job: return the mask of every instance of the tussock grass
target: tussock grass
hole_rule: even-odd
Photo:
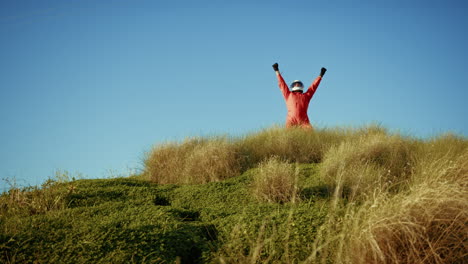
[[[452,134],[446,134],[430,139],[430,140],[418,145],[417,165],[415,168],[415,172],[412,176],[412,180],[413,184],[432,182],[448,181],[457,183],[467,187],[468,185],[468,140]]]
[[[424,184],[412,187],[410,191],[393,196],[381,194],[359,206],[351,205],[342,208],[341,216],[330,216],[330,221],[324,227],[325,236],[316,248],[321,253],[312,255],[309,259],[312,263],[327,263],[331,260],[336,263],[463,263],[467,256],[467,246],[466,241],[468,214],[468,202],[466,196],[466,190],[459,185],[444,183],[439,183],[428,185]]]
[[[324,155],[330,147],[335,146],[346,140],[364,135],[387,134],[387,130],[377,125],[370,125],[362,128],[337,128],[306,130],[299,128],[286,129],[282,127],[274,127],[236,138],[218,137],[190,138],[180,143],[171,142],[154,146],[146,155],[144,162],[145,166],[145,173],[151,181],[163,184],[197,184],[221,180],[235,176],[251,168],[255,168],[263,161],[272,157],[278,157],[283,160],[293,163],[317,163],[322,161]]]
[[[315,242],[314,250],[307,260],[312,263],[327,263],[331,260],[335,263],[464,263],[468,255],[468,246],[466,242],[468,231],[468,191],[468,155],[467,140],[453,135],[445,135],[426,141],[406,142],[412,151],[413,155],[410,177],[401,177],[399,186],[390,192],[378,184],[369,185],[368,194],[358,202],[354,198],[346,201],[340,196],[336,194],[332,201],[332,209],[326,224],[321,229],[319,237]],[[341,174],[347,175],[348,171],[342,171]],[[378,178],[383,174],[374,173]],[[396,162],[402,166],[405,162]],[[368,168],[365,162],[363,167]]]
[[[468,140],[464,137],[460,136],[450,133],[446,133],[432,138],[427,141],[423,146],[421,155],[422,155],[427,159],[436,159],[444,157],[452,159],[467,151],[468,147]]]
[[[264,160],[274,156],[293,162],[306,163],[319,162],[328,143],[335,140],[336,134],[319,131],[311,131],[298,128],[285,129],[278,127],[274,127],[257,133],[251,134],[244,137],[240,143],[242,149],[248,158],[249,167],[253,167]]]
[[[468,254],[467,247],[465,242],[468,229],[466,225],[468,221],[466,194],[459,186],[440,183],[432,186],[422,184],[412,189],[408,195],[401,195],[388,200],[377,210],[371,213],[367,213],[367,229],[360,231],[359,236],[353,240],[353,251],[345,254],[353,259],[355,263],[364,261],[368,263],[380,263],[384,261],[388,263],[462,263]],[[365,246],[362,252],[361,246]]]
[[[341,142],[364,135],[383,134],[387,133],[386,129],[376,124],[372,124],[367,126],[355,128],[351,127],[343,127],[327,128],[310,130],[299,128],[292,128],[286,129],[282,127],[272,127],[243,137],[240,141],[241,148],[248,158],[249,167],[254,167],[260,162],[273,156],[292,162],[303,163],[318,163],[322,161],[325,153],[333,146],[339,145]]]
[[[390,136],[383,133],[367,133],[343,142],[337,146],[332,146],[325,155],[323,162],[321,164],[320,175],[327,184],[336,188],[336,193],[340,195],[347,194],[354,198],[362,194],[367,194],[377,189],[385,190],[394,189],[406,182],[410,175],[414,161],[413,153],[414,143],[409,139],[405,139],[397,135]]]
[[[298,175],[294,165],[281,160],[277,157],[273,157],[259,164],[259,169],[257,174],[255,174],[252,186],[252,192],[258,199],[262,201],[283,203],[288,202],[295,202],[298,197],[297,177]]]
[[[218,181],[238,175],[241,169],[241,165],[240,156],[236,146],[227,137],[219,137],[210,139],[198,138],[188,139],[181,143],[168,143],[154,147],[152,151],[148,153],[145,162],[145,171],[150,180],[157,183],[164,184],[182,183],[183,184],[199,184],[209,182]]]

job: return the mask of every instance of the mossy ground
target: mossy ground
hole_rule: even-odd
[[[256,244],[254,240],[259,236],[271,238],[274,246],[269,247],[263,252],[273,251],[277,252],[288,250],[288,256],[304,259],[310,252],[310,244],[319,227],[324,221],[327,211],[326,207],[327,191],[321,187],[316,177],[316,164],[300,165],[302,184],[301,202],[280,204],[259,202],[250,193],[252,179],[255,169],[250,170],[239,176],[222,181],[195,185],[158,185],[144,180],[140,177],[88,180],[77,180],[64,183],[57,183],[51,187],[39,190],[42,192],[63,190],[65,207],[40,213],[29,213],[1,216],[0,262],[9,263],[37,262],[42,263],[130,263],[170,263],[176,261],[184,263],[218,262],[221,256],[229,260],[229,253],[238,250],[249,252]]]

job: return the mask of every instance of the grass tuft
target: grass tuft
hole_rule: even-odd
[[[210,182],[214,182],[238,175],[240,172],[240,158],[236,146],[230,142],[230,140],[224,137],[208,139],[199,138],[189,139],[180,144],[174,143],[169,143],[157,146],[148,154],[145,163],[146,167],[145,172],[147,176],[153,182],[161,184],[172,184],[176,183],[183,184],[198,184]]]
[[[298,199],[297,174],[294,165],[288,163],[276,157],[273,157],[260,164],[257,174],[255,174],[252,186],[252,191],[255,197],[261,201],[274,202],[279,203],[294,202]]]
[[[368,194],[376,189],[385,190],[396,189],[403,184],[406,184],[414,164],[413,157],[413,143],[410,139],[406,140],[397,135],[390,136],[382,133],[370,133],[341,143],[340,145],[331,147],[326,154],[320,168],[320,176],[327,184],[336,188],[336,194],[341,196],[344,194],[352,198],[356,198],[362,195]]]

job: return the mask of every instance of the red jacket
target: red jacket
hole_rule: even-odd
[[[284,80],[280,74],[277,75],[280,89],[282,92],[285,99],[288,112],[286,122],[286,127],[299,126],[301,127],[312,128],[310,124],[307,112],[310,100],[316,91],[322,79],[319,75],[305,93],[295,92],[291,92],[288,87]]]

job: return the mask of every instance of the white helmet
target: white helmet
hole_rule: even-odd
[[[304,85],[303,87],[303,83],[299,80],[295,80],[291,83],[290,87],[292,90],[293,91],[303,91]]]

